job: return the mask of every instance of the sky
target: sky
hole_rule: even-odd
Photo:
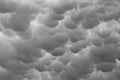
[[[120,80],[120,17],[119,19],[120,13],[120,0],[0,0],[0,80]]]

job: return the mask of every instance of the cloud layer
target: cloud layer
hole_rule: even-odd
[[[5,0],[0,0],[0,80],[119,80],[120,78],[120,38],[120,21],[119,17],[120,15],[119,4],[119,0],[61,0]]]

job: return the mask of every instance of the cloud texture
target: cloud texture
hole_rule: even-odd
[[[120,17],[119,19],[120,13],[119,4],[120,4],[119,0],[0,0],[0,80],[119,80],[120,78]]]

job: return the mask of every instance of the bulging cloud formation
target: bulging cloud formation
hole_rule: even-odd
[[[79,0],[31,0],[1,0],[0,3],[0,80],[120,80],[120,38],[120,23],[119,25],[120,19],[119,0]]]

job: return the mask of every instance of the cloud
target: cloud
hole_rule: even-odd
[[[105,4],[98,1],[93,2],[86,1],[90,7],[86,7],[86,4],[81,2],[83,8],[80,8],[79,0],[39,0],[1,0],[0,3],[0,61],[0,80],[113,80],[120,80],[119,74],[120,68],[119,64],[120,56],[120,47],[119,42],[120,44],[119,23],[118,19],[119,17],[119,12],[118,5],[115,6],[111,3]]]
[[[16,2],[11,0],[1,0],[0,3],[0,13],[8,13],[15,12],[17,7],[18,7]]]

